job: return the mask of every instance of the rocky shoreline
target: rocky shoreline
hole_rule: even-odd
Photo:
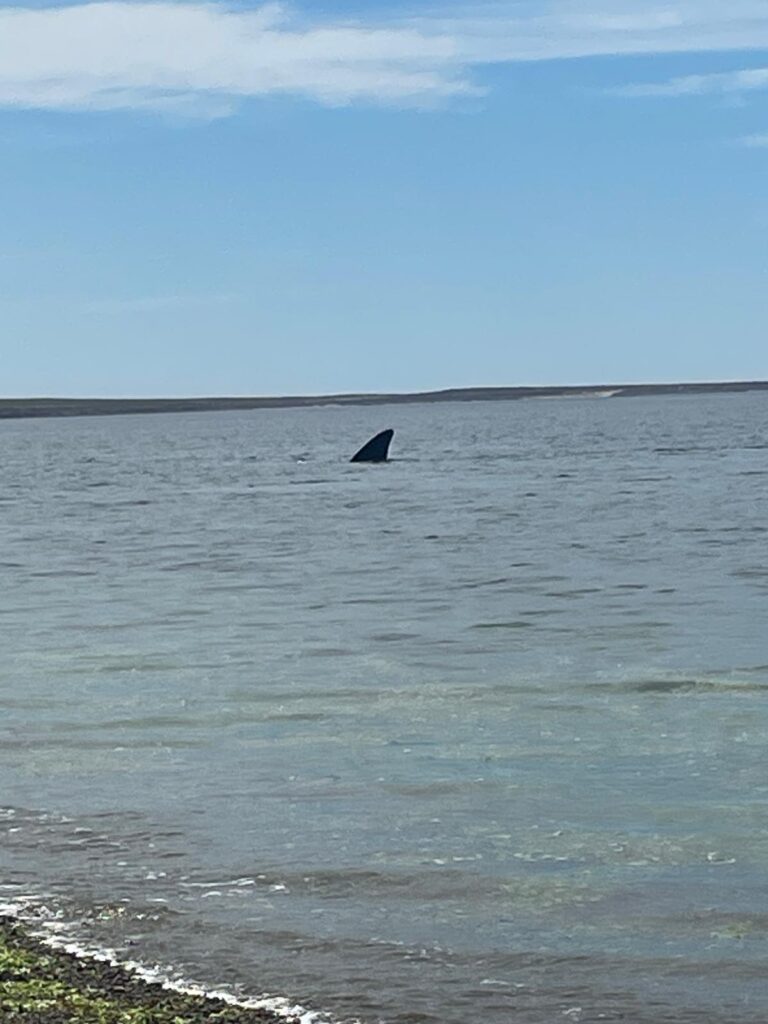
[[[287,1019],[262,1009],[253,1009],[231,1004],[220,998],[182,993],[165,987],[159,982],[146,981],[133,972],[106,962],[54,949],[32,936],[14,919],[0,917],[0,1020],[5,1024],[279,1024],[286,1024]]]

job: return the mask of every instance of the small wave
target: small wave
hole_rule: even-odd
[[[416,899],[421,902],[438,902],[462,900],[471,895],[475,900],[503,898],[507,889],[499,880],[465,872],[465,862],[475,862],[483,859],[477,854],[458,856],[450,852],[438,852],[433,856],[426,854],[404,869],[399,862],[391,868],[323,869],[303,871],[266,870],[250,876],[228,880],[190,877],[181,883],[181,887],[200,898],[243,898],[242,894],[308,896],[325,901],[354,899],[358,901],[371,900],[379,901]],[[309,941],[306,937],[302,939],[303,946]]]
[[[484,622],[473,624],[470,628],[474,630],[492,630],[496,629],[511,630],[534,628],[534,624],[523,620],[513,620],[506,622]]]
[[[42,570],[29,573],[30,578],[73,578],[94,577],[98,573],[88,570],[62,569],[58,570]]]
[[[692,693],[722,693],[761,692],[768,689],[768,681],[706,677],[700,678],[691,676],[671,677],[651,677],[623,680],[591,682],[585,683],[583,689],[587,692],[605,692],[668,695]]]
[[[758,566],[734,570],[730,574],[732,577],[740,579],[748,579],[763,580],[768,579],[768,567]]]
[[[371,634],[370,639],[377,642],[395,642],[399,641],[417,639],[419,634],[401,631],[386,632]]]
[[[683,691],[707,688],[698,680],[690,680],[684,679],[676,680],[654,679],[635,683],[631,688],[637,692],[658,692],[663,693]]]
[[[485,580],[470,581],[457,583],[453,589],[464,590],[470,590],[488,587],[500,586],[512,582],[511,578],[506,576]]]
[[[722,451],[722,448],[711,447],[687,446],[673,447],[658,447],[653,449],[654,453],[668,455],[682,455],[689,454],[708,453]]]

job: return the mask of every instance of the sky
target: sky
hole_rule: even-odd
[[[768,0],[365,0],[283,3],[107,0],[93,3],[29,0],[0,6],[0,396],[122,396],[255,395],[412,391],[449,387],[768,379]]]

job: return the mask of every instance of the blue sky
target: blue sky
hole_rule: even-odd
[[[768,275],[768,1],[758,0],[530,0],[483,3],[351,0],[326,4],[34,3],[0,6],[0,291],[4,395],[176,395],[404,391],[457,386],[767,378]]]

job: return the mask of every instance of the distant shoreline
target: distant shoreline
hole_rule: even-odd
[[[159,398],[112,399],[72,398],[44,398],[0,399],[0,419],[34,418],[215,411],[334,406],[372,406],[376,405],[483,401],[507,401],[536,398],[624,398],[648,395],[681,395],[768,391],[768,381],[733,382],[566,386],[548,387],[492,387],[462,388],[410,393],[321,395],[315,396]]]

